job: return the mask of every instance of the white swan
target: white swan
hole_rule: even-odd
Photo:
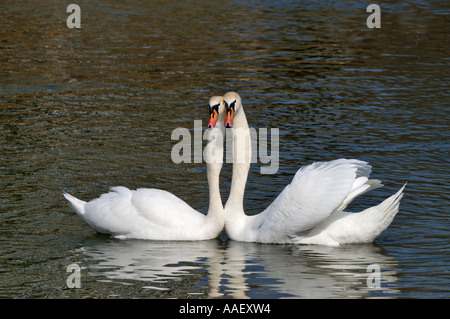
[[[297,171],[292,181],[264,211],[256,215],[249,216],[244,213],[243,204],[244,192],[250,164],[251,152],[247,122],[240,96],[232,91],[224,95],[226,111],[225,127],[233,127],[233,165],[232,182],[229,197],[225,205],[225,228],[228,235],[232,240],[249,242],[336,245],[348,243],[365,243],[373,241],[378,235],[388,227],[398,210],[404,186],[394,195],[388,198],[377,206],[369,208],[359,213],[344,212],[345,207],[356,197],[372,189],[382,186],[380,181],[368,178],[372,167],[365,162],[353,159],[340,159],[328,162],[318,162],[304,167]]]
[[[209,209],[206,215],[195,210],[182,200],[169,192],[157,189],[143,189],[131,190],[122,186],[112,188],[110,192],[102,195],[98,198],[86,203],[66,193],[64,195],[70,205],[81,218],[97,232],[108,234],[121,239],[130,238],[160,240],[204,240],[216,238],[224,228],[224,213],[219,188],[219,177],[222,166],[223,148],[223,118],[215,125],[220,113],[224,114],[223,97],[212,97],[209,102],[210,118],[209,127],[216,126],[210,130],[209,141],[204,152],[207,165],[207,176],[209,187]]]

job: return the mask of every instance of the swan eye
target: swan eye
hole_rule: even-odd
[[[228,110],[233,109],[234,111],[235,107],[236,100],[232,102],[233,103],[228,104],[225,102],[227,110],[230,111]]]
[[[214,114],[214,110],[215,111],[217,115],[219,113],[218,108],[219,108],[219,104],[217,104],[215,105],[209,106],[209,112],[210,114]],[[213,115],[212,115],[213,117],[215,116]]]

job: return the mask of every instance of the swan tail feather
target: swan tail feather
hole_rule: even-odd
[[[292,236],[292,242],[299,244],[312,244],[327,245],[331,246],[344,244],[367,243],[371,242],[385,230],[391,223],[399,210],[399,205],[403,195],[403,191],[406,185],[406,183],[397,193],[386,199],[378,205],[367,209],[359,213],[350,213],[341,211],[337,211],[333,214],[321,225],[309,233]]]
[[[106,234],[110,233],[101,227],[97,226],[96,226],[95,222],[94,222],[87,216],[86,215],[86,211],[85,207],[87,203],[67,193],[63,193],[64,197],[68,200],[69,204],[69,205],[77,214],[82,220],[92,228],[99,233]]]
[[[386,199],[378,205],[374,207],[369,208],[365,210],[360,213],[361,217],[365,219],[372,220],[371,224],[374,225],[374,229],[372,231],[372,235],[370,239],[373,240],[385,230],[392,222],[395,216],[399,210],[400,202],[404,195],[403,191],[406,186],[406,182],[401,189],[395,194]]]
[[[382,203],[386,207],[383,215],[385,217],[381,219],[386,223],[386,227],[390,224],[395,216],[399,210],[399,208],[400,202],[404,195],[403,191],[406,186],[406,182],[405,184],[398,192],[387,199]]]
[[[84,216],[85,212],[85,206],[86,202],[79,199],[67,193],[63,193],[64,197],[68,200],[69,204],[73,210],[77,213],[78,216],[84,220],[85,220]]]

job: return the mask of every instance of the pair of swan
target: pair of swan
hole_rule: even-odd
[[[317,162],[299,169],[291,182],[263,212],[250,216],[246,215],[243,208],[244,191],[250,166],[251,151],[248,131],[249,129],[240,96],[234,92],[228,92],[222,97],[212,97],[209,102],[210,118],[208,124],[210,137],[205,151],[209,189],[209,209],[206,215],[195,210],[182,200],[170,193],[160,189],[144,189],[130,190],[125,187],[114,187],[109,192],[87,203],[65,193],[65,197],[78,215],[97,232],[109,234],[117,238],[131,238],[161,240],[204,240],[216,238],[225,227],[228,237],[233,240],[250,242],[337,245],[351,243],[367,243],[372,241],[389,226],[398,210],[404,187],[378,205],[357,213],[350,213],[343,211],[353,199],[368,191],[382,186],[380,181],[369,178],[372,167],[365,162],[353,159],[340,159],[328,162]],[[223,207],[219,189],[219,177],[222,167],[224,127],[233,127],[233,169],[230,196]]]

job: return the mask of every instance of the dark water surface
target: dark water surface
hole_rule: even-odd
[[[380,4],[382,12],[381,29],[366,28],[366,1],[174,1],[76,1],[81,9],[81,30],[66,27],[66,5],[59,1],[5,1],[1,2],[0,47],[0,298],[169,298],[247,298],[450,298],[449,184],[450,126],[449,98],[449,4],[445,1],[391,1]],[[230,90],[240,92],[251,127],[280,128],[280,167],[276,175],[259,175],[260,163],[253,165],[247,185],[245,209],[252,214],[262,210],[273,200],[301,165],[343,157],[363,159],[373,164],[373,177],[383,180],[385,186],[356,200],[350,209],[357,211],[378,203],[408,182],[400,210],[392,224],[373,244],[330,247],[249,244],[229,241],[224,233],[216,240],[197,242],[120,241],[96,234],[73,213],[62,196],[62,190],[89,201],[115,186],[164,188],[205,213],[209,202],[204,163],[175,164],[171,159],[172,132],[176,127],[194,128],[194,120],[207,121],[207,101],[211,95],[221,95]],[[81,267],[81,288],[67,288],[67,267],[74,263]],[[378,265],[382,278],[378,288],[369,288],[368,265]],[[231,173],[230,164],[223,167],[222,194],[226,200]]]

